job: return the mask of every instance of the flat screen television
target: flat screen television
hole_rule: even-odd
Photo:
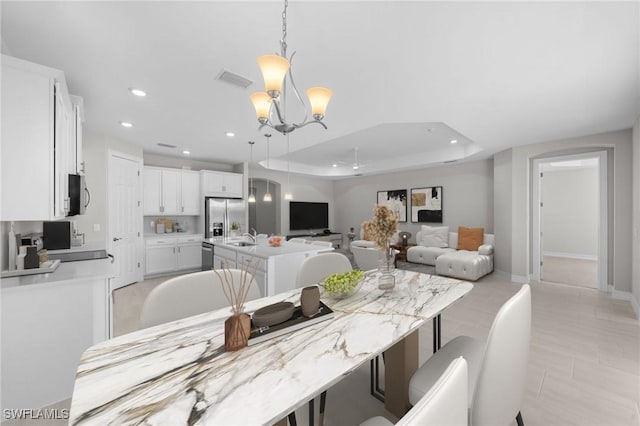
[[[289,213],[290,219],[290,229],[293,230],[325,229],[329,228],[328,203],[324,202],[303,202],[291,201]]]

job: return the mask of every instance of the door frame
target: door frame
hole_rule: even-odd
[[[532,238],[533,248],[533,269],[532,280],[540,281],[541,273],[541,191],[542,187],[540,174],[542,165],[548,163],[593,158],[599,158],[599,186],[600,191],[599,210],[598,247],[597,288],[601,291],[608,291],[608,198],[607,151],[595,151],[583,153],[533,159],[533,191],[532,196],[533,216],[533,234]]]
[[[137,281],[142,281],[144,278],[144,269],[143,222],[143,208],[142,204],[143,178],[142,174],[143,168],[143,159],[139,157],[114,150],[108,148],[107,165],[107,213],[108,217],[107,224],[107,243],[109,252],[112,252],[112,245],[114,236],[113,231],[111,204],[113,197],[111,184],[113,171],[111,166],[111,162],[114,157],[117,157],[137,163],[139,168],[138,189],[140,212],[139,217],[135,219],[137,223],[137,227],[139,236],[136,245],[137,260],[141,266],[138,270],[138,274]],[[114,290],[112,287],[110,291]]]

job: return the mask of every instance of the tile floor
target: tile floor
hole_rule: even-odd
[[[597,271],[598,269],[597,260],[578,259],[556,256],[544,256],[543,260],[542,277],[544,281],[557,283],[561,283],[590,288],[597,289]]]
[[[596,290],[558,284],[541,282],[532,284],[532,336],[526,393],[522,414],[526,425],[562,426],[570,425],[640,426],[640,323],[635,317],[629,302],[612,299]],[[495,315],[502,304],[520,288],[493,273],[479,280],[468,295],[445,312],[442,319],[443,343],[458,335],[463,334],[485,339]],[[369,395],[369,365],[365,364],[328,391],[325,425],[356,425],[373,415],[384,415],[383,404]],[[142,302],[151,289],[166,277],[135,284],[118,290],[115,295],[115,330],[118,335],[138,329],[137,320]],[[420,348],[421,362],[431,354],[431,324],[420,329]],[[307,405],[296,410],[299,425],[307,425]],[[27,423],[10,422],[6,425],[22,425]],[[47,422],[39,421],[35,424],[44,426]]]

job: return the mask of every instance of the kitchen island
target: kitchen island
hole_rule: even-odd
[[[69,398],[72,393],[75,373],[80,355],[89,347],[110,337],[109,280],[113,276],[112,265],[109,258],[102,259],[60,263],[56,272],[1,279],[1,355],[2,359],[1,374],[2,409],[39,408]]]
[[[260,290],[262,296],[270,296],[296,288],[296,280],[298,269],[307,257],[323,252],[331,252],[334,248],[310,244],[285,241],[278,247],[269,246],[267,239],[258,238],[257,244],[253,244],[249,240],[239,239],[209,238],[204,240],[204,244],[213,245],[213,267],[219,269],[224,263],[230,268],[239,268],[244,265],[258,261],[258,267],[255,274],[256,283]]]

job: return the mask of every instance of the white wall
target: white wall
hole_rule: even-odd
[[[443,186],[443,225],[448,225],[453,232],[458,226],[477,227],[484,227],[486,233],[493,233],[493,160],[479,161],[380,175],[356,177],[336,181],[334,185],[336,217],[336,227],[331,229],[346,234],[352,226],[358,234],[362,222],[371,219],[378,191],[406,189],[408,200],[408,222],[399,224],[399,230],[412,232],[411,241],[415,241],[415,236],[422,224],[411,222],[410,189],[437,186]]]
[[[612,201],[610,207],[609,258],[610,264],[610,282],[616,290],[631,292],[631,240],[632,192],[631,188],[632,182],[631,129],[619,131],[568,139],[514,147],[505,156],[511,158],[512,188],[497,187],[494,196],[503,203],[510,202],[512,211],[512,222],[510,226],[496,222],[496,232],[511,240],[512,259],[510,269],[504,269],[517,281],[528,281],[532,270],[531,239],[531,163],[534,158],[572,153],[610,149],[611,155],[608,167],[610,196]]]
[[[633,195],[633,247],[632,252],[633,256],[632,269],[632,291],[633,297],[632,301],[637,317],[640,318],[640,116],[633,127],[632,146],[633,144]]]
[[[599,208],[599,174],[596,166],[587,168],[554,170],[545,170],[542,182],[542,201],[544,205],[542,212],[543,254],[570,255],[575,255],[579,257],[597,258],[598,252]]]
[[[91,194],[91,201],[84,215],[75,217],[79,232],[85,233],[85,243],[106,243],[107,228],[109,223],[108,216],[109,207],[107,203],[108,187],[107,174],[109,159],[109,150],[115,151],[142,159],[143,153],[141,147],[123,141],[100,135],[93,134],[85,131],[83,135],[83,158],[85,165],[86,184]],[[94,225],[99,225],[99,230],[94,232]]]
[[[494,165],[493,184],[494,204],[493,211],[494,215],[493,219],[495,236],[494,243],[495,247],[494,264],[494,270],[510,274],[512,262],[512,248],[511,231],[513,215],[512,200],[512,149],[508,149],[494,155],[493,165]]]

